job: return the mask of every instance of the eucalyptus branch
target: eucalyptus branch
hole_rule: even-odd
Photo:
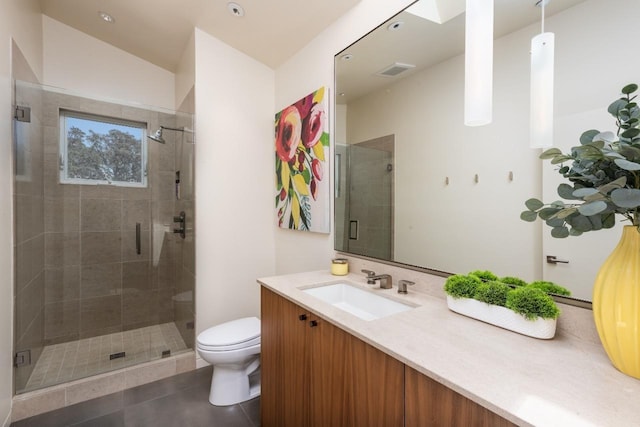
[[[539,218],[552,228],[551,233],[554,237],[576,236],[589,231],[611,228],[615,225],[615,215],[619,214],[636,226],[640,226],[640,110],[635,102],[638,85],[630,84],[621,89],[622,96],[609,105],[608,111],[615,119],[617,130],[615,135],[611,132],[601,132],[594,129],[584,132],[580,137],[580,145],[571,148],[570,154],[566,154],[557,148],[548,149],[540,155],[541,159],[550,160],[552,164],[561,166],[557,171],[570,182],[558,185],[558,195],[564,200],[546,204],[535,198],[527,200],[524,205],[529,209],[521,213],[521,219],[532,222]]]

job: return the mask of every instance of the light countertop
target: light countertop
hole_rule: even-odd
[[[364,275],[351,273],[346,276],[332,276],[327,270],[257,279],[260,284],[379,349],[518,425],[529,426],[604,426],[619,427],[640,425],[640,381],[620,373],[611,364],[602,347],[590,340],[584,340],[559,328],[553,340],[541,340],[514,333],[449,311],[441,288],[444,279],[434,276],[431,283],[418,283],[410,288],[407,295],[398,295],[395,277],[393,289],[380,289],[378,285],[367,285]],[[308,286],[344,281],[419,307],[373,321],[365,321],[301,291]]]

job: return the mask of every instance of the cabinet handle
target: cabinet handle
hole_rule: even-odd
[[[318,326],[318,322],[316,320],[312,320],[309,322],[310,326],[310,327],[314,327]]]
[[[299,320],[301,321],[305,321],[307,319],[307,315],[305,314],[300,314],[299,316]]]

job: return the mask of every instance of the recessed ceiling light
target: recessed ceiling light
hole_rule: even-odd
[[[227,7],[231,14],[232,14],[237,17],[243,17],[245,13],[243,7],[238,4],[234,2],[228,2]]]
[[[111,15],[108,13],[103,11],[99,11],[98,14],[102,20],[108,23],[115,23],[115,18]]]
[[[352,59],[353,59],[354,56],[351,54],[345,54],[340,57],[342,61],[348,61]]]
[[[395,21],[388,25],[387,28],[390,31],[396,31],[400,29],[404,24],[404,22],[402,21]]]

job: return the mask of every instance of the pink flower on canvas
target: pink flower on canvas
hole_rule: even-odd
[[[309,148],[314,146],[319,141],[324,131],[326,116],[322,104],[314,104],[310,111],[308,116],[303,120],[302,129],[302,141],[305,147]]]
[[[292,105],[283,110],[276,128],[276,138],[275,142],[277,155],[283,162],[288,162],[294,157],[301,140],[301,119],[297,108]]]
[[[294,104],[295,106],[298,110],[301,118],[304,119],[306,118],[313,105],[313,93],[312,93],[303,98]]]
[[[316,179],[320,181],[321,179],[322,181],[323,171],[323,167],[321,163],[318,159],[313,159],[311,165],[312,172]]]

